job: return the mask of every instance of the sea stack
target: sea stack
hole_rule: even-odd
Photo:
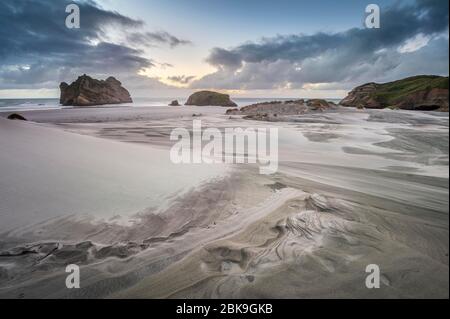
[[[216,106],[231,107],[235,107],[238,105],[231,100],[229,95],[211,91],[200,91],[191,95],[188,99],[185,105],[204,106]]]
[[[80,107],[111,104],[132,103],[129,91],[122,86],[121,82],[113,77],[109,77],[105,80],[96,80],[85,74],[81,76],[74,82],[70,84],[63,82],[60,85],[61,94],[60,99],[60,103],[64,106],[82,106]]]
[[[171,106],[180,106],[179,102],[177,101],[179,100],[174,100],[168,105]]]

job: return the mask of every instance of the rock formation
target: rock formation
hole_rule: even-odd
[[[14,114],[10,114],[7,118],[7,119],[12,120],[16,120],[27,121],[27,119],[21,115],[16,113],[12,113]]]
[[[448,103],[449,94],[448,87],[449,81],[448,77],[432,76],[416,76],[392,82],[382,84],[374,83],[368,83],[357,87],[350,92],[347,97],[339,103],[343,106],[373,109],[379,109],[386,108],[410,110],[436,110],[448,112]]]
[[[209,91],[200,91],[191,95],[188,99],[185,105],[206,106],[218,106],[231,107],[238,106],[234,102],[230,100],[230,95]]]
[[[179,102],[177,101],[179,100],[174,100],[168,105],[171,106],[180,106]]]
[[[301,100],[278,101],[266,102],[249,105],[241,108],[242,109],[235,108],[227,110],[226,115],[246,115],[243,119],[269,120],[267,119],[275,118],[286,115],[299,115],[311,112],[322,112],[326,110],[336,108],[334,104],[321,99],[312,99],[305,102],[302,98]]]
[[[131,103],[132,100],[128,91],[123,87],[120,82],[113,77],[109,77],[105,80],[97,80],[85,75],[79,77],[76,81],[69,85],[63,81],[60,85],[61,94],[60,99],[60,103],[64,106],[89,106],[109,104]]]
[[[330,103],[325,100],[321,99],[312,99],[307,101],[307,106],[314,110],[324,110],[330,107]]]

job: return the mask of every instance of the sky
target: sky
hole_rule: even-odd
[[[112,75],[121,81],[134,97],[184,97],[196,90],[209,89],[228,93],[237,97],[317,97],[340,98],[355,86],[370,82],[385,82],[420,74],[449,75],[448,0],[381,0],[377,1],[347,0],[338,1],[324,0],[305,1],[299,0],[189,0],[78,0],[1,0],[0,8],[0,98],[59,97],[59,82],[72,82],[83,73],[101,79]],[[371,3],[379,5],[381,10],[379,30],[365,28],[365,7]],[[80,29],[69,29],[65,26],[66,6],[75,2],[80,8]]]

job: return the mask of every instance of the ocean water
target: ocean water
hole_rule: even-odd
[[[38,98],[40,99],[0,99],[0,111],[24,110],[55,109],[60,109],[61,107],[59,103],[59,99],[53,98],[55,99],[44,99]]]
[[[64,107],[59,104],[59,99],[55,98],[34,98],[30,99],[0,99],[0,111],[31,110],[57,109],[66,108],[71,108],[69,107]],[[172,100],[177,99],[180,104],[184,104],[187,99],[186,97],[182,97],[178,98],[134,98],[132,103],[121,104],[121,106],[131,106],[135,107],[154,106],[161,106],[168,105]],[[256,103],[285,100],[300,99],[298,98],[231,98],[240,107]],[[328,101],[338,103],[340,99],[329,98]]]

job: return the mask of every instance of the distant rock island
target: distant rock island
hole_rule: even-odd
[[[170,106],[180,106],[179,102],[177,101],[179,100],[174,100],[170,102],[169,105]]]
[[[357,87],[350,92],[339,104],[343,106],[374,109],[391,108],[395,109],[428,111],[433,110],[448,112],[449,100],[449,92],[448,88],[449,84],[449,77],[420,75],[382,84],[374,83],[368,83]]]
[[[121,84],[122,83],[113,77],[109,77],[105,80],[98,80],[84,74],[71,84],[70,85],[64,82],[60,84],[61,95],[60,98],[60,103],[64,106],[90,106],[110,104],[131,103],[132,101],[130,94]]]
[[[231,100],[229,95],[211,91],[200,91],[191,95],[188,99],[185,105],[204,106],[213,106],[234,107],[238,105]]]

